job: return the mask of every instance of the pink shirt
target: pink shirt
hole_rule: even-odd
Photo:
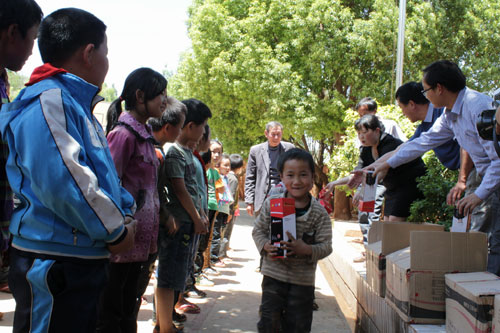
[[[151,129],[148,125],[143,125],[127,112],[123,112],[119,118],[119,123],[107,136],[110,151],[116,167],[118,175],[122,182],[122,186],[135,198],[137,209],[134,218],[138,221],[135,237],[135,243],[133,249],[121,254],[111,256],[111,262],[137,262],[146,261],[149,254],[157,253],[157,240],[159,228],[159,198],[157,190],[157,172],[159,161],[156,155]]]

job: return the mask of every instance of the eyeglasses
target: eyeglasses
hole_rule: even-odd
[[[422,90],[421,91],[421,92],[424,96],[425,97],[427,98],[427,95],[428,91],[433,89],[433,87],[429,87],[428,89]]]

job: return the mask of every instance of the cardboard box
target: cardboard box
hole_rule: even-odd
[[[456,272],[470,272],[485,271],[487,262],[487,235],[479,232],[461,233],[426,231],[413,231],[410,235],[410,247],[395,252],[387,256],[386,281],[386,301],[400,316],[405,321],[411,323],[434,324],[445,324],[445,274]]]
[[[378,181],[378,176],[376,177],[373,176],[373,171],[369,171],[365,173],[365,175],[361,191],[361,198],[358,205],[358,209],[363,212],[374,212],[376,193]]]
[[[446,333],[446,326],[444,325],[432,325],[418,324],[408,325],[408,333]]]
[[[500,278],[494,274],[487,272],[473,272],[475,273],[452,274],[446,274],[445,278],[446,282],[446,326],[447,332],[461,332],[465,333],[469,332],[473,333],[478,332],[490,332],[492,327],[492,322],[494,311],[494,305],[495,295],[500,294]]]
[[[440,225],[424,223],[394,222],[374,222],[370,230],[369,243],[366,248],[366,256],[367,282],[379,297],[384,297],[385,293],[386,257],[389,254],[409,246],[410,242],[410,232],[415,230],[444,231],[444,226]]]
[[[296,237],[295,199],[291,198],[274,198],[270,200],[271,228],[271,241],[274,246],[279,247],[276,258],[285,258],[287,251],[280,248],[281,246],[280,241],[288,241],[287,230],[295,239]]]
[[[494,311],[492,325],[492,332],[495,333],[500,333],[500,295],[496,294],[494,298]]]

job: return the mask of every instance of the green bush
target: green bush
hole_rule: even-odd
[[[410,208],[410,212],[409,221],[418,222],[425,222],[443,224],[448,230],[451,225],[453,214],[453,207],[446,204],[446,197],[449,191],[456,183],[458,176],[458,171],[453,171],[445,168],[439,161],[432,151],[424,155],[424,161],[427,167],[427,174],[417,179],[418,187],[424,195],[424,199],[418,200],[413,203]]]

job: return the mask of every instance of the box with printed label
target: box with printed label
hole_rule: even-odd
[[[368,171],[365,175],[361,191],[361,198],[358,205],[358,210],[365,212],[374,212],[375,203],[377,186],[377,181],[378,177],[373,177],[373,171]]]
[[[492,322],[494,315],[494,301],[496,295],[500,294],[500,278],[494,274],[487,272],[476,272],[472,273],[452,274],[446,274],[446,326],[447,332],[458,332],[462,333],[472,332],[490,332],[492,328]]]
[[[287,231],[296,239],[296,227],[295,204],[295,200],[292,198],[272,198],[270,201],[271,227],[271,242],[274,246],[278,247],[277,258],[285,258],[287,251],[281,248],[281,241],[288,241],[289,239]]]
[[[456,272],[476,272],[485,270],[487,261],[487,235],[479,232],[459,233],[432,231],[413,231],[410,235],[410,247],[395,252],[387,256],[386,269],[386,292],[385,297],[386,301],[400,316],[405,321],[411,323],[434,324],[445,324],[445,274]]]
[[[384,297],[385,293],[386,257],[389,254],[409,246],[410,240],[410,232],[417,230],[444,231],[444,226],[435,224],[423,223],[395,222],[373,222],[369,232],[370,233],[368,241],[369,243],[366,248],[366,256],[367,282],[379,297]]]

